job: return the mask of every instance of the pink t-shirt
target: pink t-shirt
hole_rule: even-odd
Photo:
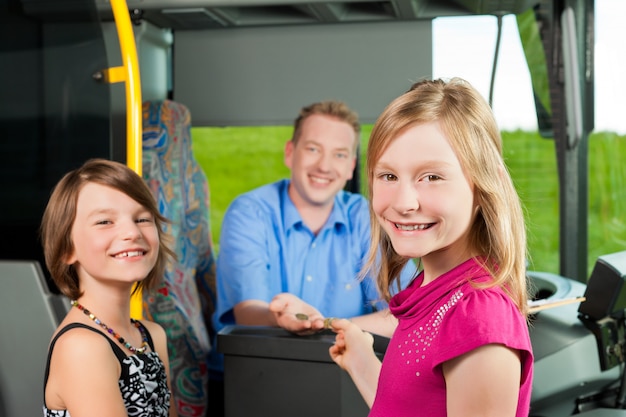
[[[399,324],[389,344],[384,357],[375,400],[369,417],[420,417],[446,417],[446,387],[441,364],[486,344],[500,344],[521,351],[522,371],[516,417],[528,417],[532,385],[533,360],[531,344],[526,320],[509,297],[498,287],[483,289],[473,287],[469,281],[486,282],[492,278],[474,259],[470,259],[422,288],[423,274],[419,276],[404,290],[390,300],[390,311],[399,319]]]

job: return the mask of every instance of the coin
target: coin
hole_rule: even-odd
[[[324,329],[331,329],[332,327],[331,325],[332,321],[336,319],[336,317],[329,317],[324,319]]]
[[[307,315],[303,313],[296,313],[295,315],[298,320],[307,320],[309,319],[308,315]]]

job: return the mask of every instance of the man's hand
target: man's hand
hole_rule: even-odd
[[[298,335],[308,335],[313,334],[324,328],[324,317],[318,310],[295,295],[288,293],[282,293],[275,296],[269,305],[270,312],[274,314],[278,326]]]

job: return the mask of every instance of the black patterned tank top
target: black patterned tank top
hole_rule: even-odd
[[[129,417],[169,417],[170,398],[171,394],[168,388],[164,364],[154,350],[152,338],[145,326],[141,325],[147,337],[151,352],[127,356],[121,348],[101,331],[81,323],[71,323],[59,331],[50,344],[46,366],[44,381],[44,395],[49,374],[50,360],[55,343],[62,334],[74,328],[85,328],[100,334],[110,343],[112,349],[121,364],[121,373],[118,383]],[[68,410],[49,410],[45,405],[45,398],[43,409],[44,417],[70,417]]]

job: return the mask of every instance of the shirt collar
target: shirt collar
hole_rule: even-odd
[[[281,191],[281,197],[283,209],[283,225],[286,231],[292,228],[298,228],[305,227],[301,216],[290,197],[289,196],[288,191],[290,180],[284,180],[284,186]],[[341,191],[335,196],[332,210],[328,219],[322,228],[320,232],[328,228],[335,227],[338,231],[342,228],[346,229],[348,224],[347,214],[344,209],[344,205],[340,196],[344,193]]]

